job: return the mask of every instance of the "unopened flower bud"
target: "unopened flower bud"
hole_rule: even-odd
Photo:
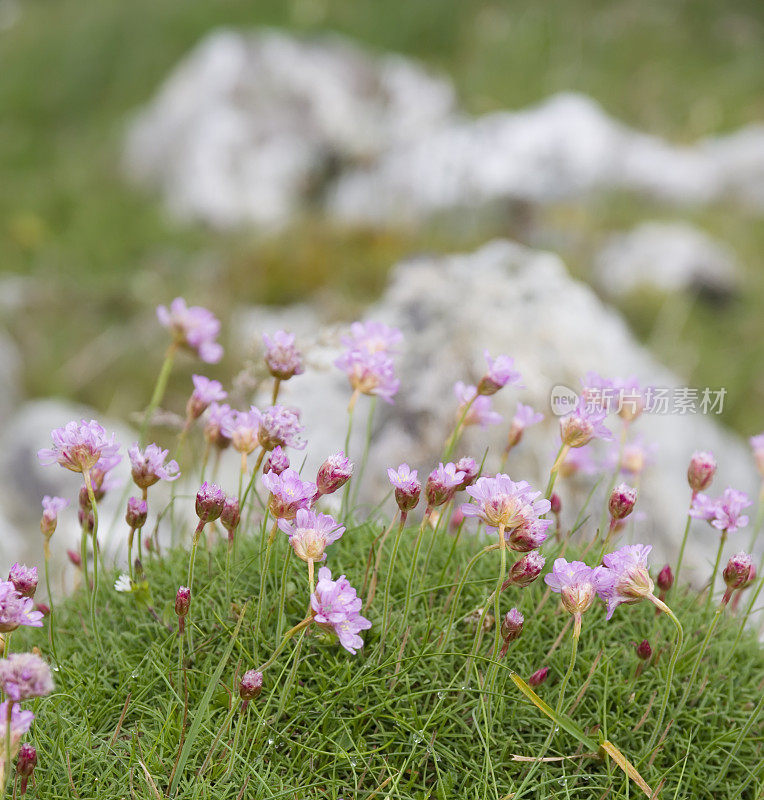
[[[657,577],[656,583],[659,589],[663,592],[667,592],[673,587],[674,577],[670,564],[666,564],[659,573]]]
[[[263,473],[266,474],[271,471],[278,475],[290,467],[290,462],[286,451],[279,446],[277,446],[269,453],[264,462],[263,469]]]
[[[179,619],[179,629],[181,634],[183,633],[185,626],[185,618],[189,611],[190,606],[191,592],[190,588],[185,586],[180,586],[177,591],[175,602],[175,612]]]
[[[728,589],[733,590],[740,589],[747,583],[753,563],[752,557],[743,551],[734,555],[729,559],[728,563],[723,572],[723,576]]]
[[[92,533],[95,523],[94,514],[83,509],[84,508],[78,508],[78,520],[81,527],[89,533]]]
[[[480,471],[480,467],[476,461],[470,457],[465,457],[456,462],[456,470],[464,473],[464,478],[457,488],[457,492],[463,490],[474,483]]]
[[[516,585],[522,587],[527,586],[538,578],[545,564],[545,559],[539,552],[534,550],[523,557],[513,564],[509,571],[509,575],[502,587],[503,590],[510,585]]]
[[[501,628],[501,635],[505,641],[511,641],[518,638],[523,631],[524,619],[523,614],[517,608],[513,608],[507,612],[502,621]]]
[[[196,499],[196,513],[200,520],[205,523],[216,520],[221,515],[225,501],[226,496],[222,489],[216,484],[205,481],[197,492]]]
[[[24,795],[26,792],[29,778],[33,775],[35,767],[37,763],[37,753],[35,747],[27,743],[23,743],[19,748],[16,766],[16,771],[20,779],[20,794]]]
[[[71,550],[67,550],[67,555],[69,560],[75,567],[80,568],[82,564],[81,555],[77,551]]]
[[[620,520],[630,515],[636,502],[637,496],[637,490],[624,483],[622,483],[614,488],[610,496],[608,505],[611,518],[614,520]]]
[[[353,465],[342,450],[326,459],[319,469],[317,476],[316,483],[318,490],[321,495],[325,495],[334,493],[346,483],[351,477],[353,470]]]
[[[146,522],[148,510],[147,502],[142,499],[134,497],[129,497],[127,503],[127,507],[125,519],[129,527],[134,530],[142,528]]]
[[[238,498],[231,496],[226,497],[220,517],[221,524],[225,527],[228,532],[229,540],[233,539],[234,533],[240,522],[240,510]]]
[[[652,655],[652,649],[647,639],[645,639],[636,645],[636,653],[638,657],[642,660],[646,661],[650,659]]]
[[[247,702],[258,697],[262,690],[263,680],[263,674],[253,669],[246,672],[242,677],[240,682],[239,691],[241,699]]]
[[[37,567],[29,568],[16,562],[12,567],[9,573],[8,579],[14,586],[17,592],[23,597],[34,597],[38,584]]]
[[[550,500],[551,508],[551,512],[556,515],[560,513],[562,506],[560,496],[556,493],[552,493]]]
[[[44,616],[48,616],[50,613],[50,608],[47,604],[43,603],[36,603],[36,610],[40,611]]]
[[[693,492],[696,493],[705,491],[711,483],[715,474],[717,467],[716,461],[713,455],[708,452],[695,452],[692,457],[689,464],[687,476],[689,485]]]
[[[542,684],[546,681],[549,671],[549,667],[543,667],[532,674],[528,680],[528,684],[532,687],[536,687]]]

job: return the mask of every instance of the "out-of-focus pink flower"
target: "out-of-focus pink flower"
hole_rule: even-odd
[[[294,376],[304,372],[301,354],[295,345],[295,336],[283,330],[278,330],[271,336],[263,333],[263,340],[265,348],[265,360],[271,375],[280,380],[287,380]]]
[[[694,494],[705,491],[711,483],[715,474],[717,468],[717,464],[713,455],[708,452],[695,452],[691,458],[688,468],[688,482]]]
[[[344,336],[340,339],[348,350],[360,350],[370,353],[395,352],[396,347],[403,341],[403,335],[400,329],[388,326],[384,323],[372,321],[364,322],[357,321],[351,324],[349,335]]]
[[[57,526],[57,519],[60,512],[69,505],[69,501],[60,497],[46,495],[43,497],[42,504],[43,511],[40,524],[41,531],[43,535],[49,538],[54,533]]]
[[[477,394],[477,388],[473,385],[467,385],[459,380],[454,386],[454,392],[459,404],[457,411],[457,420],[462,420],[462,425],[467,426],[478,425],[482,428],[500,423],[503,419],[501,415],[492,410],[490,397]],[[469,409],[465,416],[464,413],[469,404]]]
[[[604,425],[603,421],[607,415],[606,411],[597,407],[590,408],[581,400],[574,411],[560,420],[561,441],[570,448],[583,447],[596,437],[605,440],[613,439],[609,429]]]
[[[345,372],[353,390],[362,394],[378,396],[389,403],[393,403],[393,398],[398,391],[400,383],[395,376],[393,361],[387,353],[382,351],[369,352],[368,350],[355,349],[344,352],[333,364]]]
[[[230,441],[236,451],[248,455],[254,451],[259,445],[258,437],[262,415],[256,407],[252,406],[249,411],[232,410],[220,419],[220,430]]]
[[[171,303],[169,309],[163,305],[157,306],[157,316],[160,323],[170,331],[176,344],[197,354],[200,359],[209,363],[217,363],[223,356],[223,347],[215,341],[220,333],[220,322],[208,309],[198,306],[187,306],[183,298],[177,297]]]
[[[299,410],[280,405],[275,405],[265,409],[260,416],[260,421],[258,435],[258,442],[267,450],[273,450],[276,446],[291,447],[298,450],[306,448],[306,443],[300,436],[305,427],[300,424]],[[258,411],[253,406],[252,412]]]
[[[762,478],[764,479],[764,432],[750,438],[749,441],[754,457],[757,469]]]
[[[521,374],[514,369],[514,359],[505,355],[499,355],[494,360],[487,349],[484,354],[488,365],[487,371],[478,383],[477,392],[481,395],[488,396],[494,394],[508,384],[520,386]]]
[[[186,413],[189,420],[195,420],[214,402],[219,402],[225,399],[227,395],[220,382],[200,375],[192,375],[192,380],[194,387],[193,391],[187,403],[186,409]]]

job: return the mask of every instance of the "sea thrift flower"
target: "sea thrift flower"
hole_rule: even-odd
[[[744,552],[739,552],[731,557],[723,572],[724,581],[730,591],[743,588],[748,581],[751,569],[753,566],[753,560],[751,556]]]
[[[488,370],[479,382],[477,389],[478,394],[486,396],[494,394],[506,385],[511,384],[519,386],[521,377],[520,373],[514,369],[514,359],[504,355],[500,355],[493,359],[487,350],[484,354],[488,365]]]
[[[69,501],[60,497],[46,495],[43,497],[42,504],[43,511],[40,524],[41,531],[46,538],[50,538],[56,530],[58,514],[69,505]]]
[[[673,587],[674,577],[670,564],[666,564],[659,573],[657,577],[656,583],[659,589],[664,593],[669,591]]]
[[[38,584],[38,575],[36,567],[29,568],[16,562],[11,568],[8,579],[14,586],[21,596],[30,598],[34,597]]]
[[[501,624],[501,635],[505,641],[511,641],[519,637],[523,630],[524,616],[517,608],[513,608],[507,612]]]
[[[67,556],[69,560],[75,567],[80,568],[82,564],[81,554],[74,550],[69,549],[67,552]]]
[[[688,481],[693,494],[705,491],[711,483],[717,468],[717,464],[712,454],[708,452],[695,452],[691,458],[687,473]]]
[[[177,590],[174,609],[177,616],[178,616],[179,628],[179,632],[182,634],[185,628],[185,618],[189,612],[191,596],[191,591],[189,587],[181,586]]]
[[[552,493],[550,500],[550,509],[553,514],[557,515],[561,512],[562,506],[562,502],[560,496],[556,493]]]
[[[195,507],[196,513],[202,523],[207,523],[215,520],[221,515],[226,498],[226,496],[222,489],[216,484],[205,481],[198,490],[196,497],[196,502]]]
[[[263,674],[253,669],[247,671],[242,677],[240,681],[239,690],[240,697],[243,701],[247,702],[258,697],[262,691],[263,681]]]
[[[225,434],[223,430],[223,423],[232,412],[231,407],[227,404],[220,404],[216,402],[212,402],[208,408],[207,413],[204,430],[204,435],[205,439],[209,444],[214,445],[221,450],[227,448],[231,443],[230,437]]]
[[[462,425],[467,426],[478,425],[482,428],[492,425],[499,424],[502,420],[502,416],[491,409],[491,399],[483,395],[478,395],[477,387],[458,381],[454,386],[454,392],[459,404],[457,411],[457,419],[462,421]]]
[[[170,330],[175,344],[196,353],[201,360],[210,363],[215,363],[221,360],[223,352],[222,346],[215,341],[219,335],[221,326],[219,321],[208,309],[198,306],[187,306],[183,298],[178,297],[173,300],[169,308],[163,305],[157,306],[157,317],[162,325]]]
[[[16,754],[21,738],[27,733],[34,718],[33,712],[21,709],[20,705],[13,703],[11,707],[11,715],[9,720],[8,713],[8,705],[10,701],[7,700],[0,703],[0,719],[2,720],[3,740],[5,740],[6,733],[5,733],[7,721],[10,721],[11,757]]]
[[[476,461],[470,457],[462,457],[456,464],[456,470],[464,473],[464,478],[457,488],[457,492],[463,490],[474,483],[480,471],[480,467]]]
[[[508,586],[513,585],[524,587],[529,585],[538,578],[545,564],[545,558],[536,549],[523,557],[513,564],[509,571],[508,577],[502,586],[502,590],[508,588]]]
[[[369,353],[388,352],[395,352],[395,348],[403,339],[403,334],[398,328],[394,328],[379,322],[370,321],[368,322],[355,322],[351,324],[349,335],[344,336],[340,339],[347,349],[364,351]]]
[[[612,447],[609,451],[605,460],[605,465],[611,470],[617,467],[623,473],[634,476],[639,476],[649,464],[653,462],[655,453],[658,445],[652,444],[645,444],[643,438],[639,437],[634,440],[625,444],[622,451],[617,443],[613,443]]]
[[[319,494],[324,495],[334,493],[346,483],[351,477],[353,470],[353,465],[345,455],[343,451],[339,452],[327,458],[318,470],[317,478],[316,482]]]
[[[543,420],[544,416],[543,414],[535,412],[532,407],[518,403],[516,412],[512,420],[508,437],[506,449],[508,451],[517,445],[521,440],[525,429]]]
[[[301,354],[295,346],[295,335],[280,329],[271,336],[263,333],[263,341],[265,348],[264,358],[272,376],[280,380],[287,380],[294,376],[304,372]]]
[[[35,610],[32,598],[22,596],[16,589],[13,583],[9,581],[0,581],[0,632],[7,633],[12,631],[21,626],[41,627],[43,614]]]
[[[188,420],[196,420],[209,407],[211,403],[221,401],[225,399],[227,395],[220,382],[200,375],[192,375],[194,389],[187,403],[186,410]]]
[[[19,748],[16,768],[17,774],[21,780],[19,789],[22,796],[26,793],[29,778],[33,775],[35,767],[37,763],[37,753],[35,748],[31,745],[26,743],[22,743]]]
[[[334,632],[338,638],[341,645],[352,654],[356,653],[357,649],[363,646],[363,639],[357,634],[361,631],[371,627],[371,622],[359,613],[362,607],[362,601],[357,596],[356,590],[352,588],[343,574],[337,581],[332,581],[330,569],[323,567],[319,571],[315,590],[311,597],[311,605],[314,620],[320,627]]]
[[[38,451],[38,458],[43,465],[56,463],[74,472],[89,472],[102,457],[112,457],[116,455],[119,446],[114,440],[114,434],[108,439],[105,429],[95,420],[72,421],[63,427],[55,429],[51,432],[53,448],[44,448]]]
[[[598,467],[592,455],[592,451],[590,446],[583,446],[583,447],[569,450],[562,461],[559,468],[559,473],[561,477],[569,478],[578,475],[591,475],[599,472]]]
[[[220,516],[221,523],[228,533],[229,542],[234,539],[234,533],[240,522],[240,510],[238,497],[233,496],[226,496],[224,504]]]
[[[236,451],[248,455],[254,451],[259,445],[258,437],[262,416],[258,409],[252,406],[249,411],[242,411],[232,410],[221,418],[219,422],[221,432],[231,443]]]
[[[542,519],[530,519],[523,522],[518,526],[505,531],[505,538],[511,549],[520,552],[528,552],[537,548],[546,540],[548,535],[546,531],[552,524],[552,520]]]
[[[742,514],[743,509],[751,505],[751,501],[746,494],[728,486],[720,498],[714,500],[701,493],[695,495],[691,504],[690,515],[695,518],[706,520],[714,527],[721,531],[728,533],[735,533],[739,528],[747,526],[749,520],[747,516]]]
[[[457,470],[455,464],[450,462],[445,465],[441,462],[429,475],[425,488],[428,509],[443,505],[453,497],[457,488],[465,478],[465,473]]]
[[[654,584],[647,570],[647,559],[652,547],[639,544],[635,545],[627,545],[603,557],[604,568],[596,575],[598,595],[607,603],[607,620],[611,618],[616,608],[622,603],[633,604],[652,596]]]
[[[276,474],[279,475],[289,468],[290,462],[287,453],[279,445],[269,453],[264,462],[263,471],[264,474],[272,471]]]
[[[581,400],[574,411],[560,420],[561,442],[571,448],[583,447],[594,438],[600,438],[604,440],[613,439],[610,430],[604,425],[603,421],[607,415],[606,411],[597,407],[591,408]]]
[[[556,593],[560,594],[562,604],[566,611],[574,615],[581,615],[590,608],[597,594],[598,576],[604,568],[600,567],[593,569],[580,561],[569,562],[564,558],[559,558],[554,561],[553,571],[545,576],[545,583]]]
[[[142,450],[136,442],[127,452],[131,463],[131,472],[133,480],[138,487],[145,490],[160,480],[171,481],[176,480],[180,475],[178,464],[174,460],[164,463],[169,454],[169,450],[164,450],[154,443],[148,445]]]
[[[764,432],[750,438],[749,442],[753,452],[757,469],[762,478],[764,479]]]
[[[272,472],[263,475],[261,480],[266,489],[270,492],[269,508],[274,517],[278,519],[294,519],[299,508],[307,508],[315,496],[317,489],[315,484],[303,481],[295,470],[290,468],[278,475]]]
[[[532,674],[528,680],[528,684],[532,687],[536,687],[542,684],[546,681],[549,671],[549,667],[543,667]]]
[[[6,697],[16,702],[48,695],[53,689],[53,682],[50,668],[46,662],[34,653],[13,653],[6,658],[0,659],[0,686]]]
[[[419,500],[421,489],[421,484],[417,478],[417,470],[411,470],[407,463],[400,464],[397,471],[389,467],[387,471],[389,480],[394,488],[396,502],[402,514],[405,514],[417,506]]]
[[[608,506],[610,515],[613,520],[621,520],[630,515],[636,502],[637,496],[637,490],[623,483],[613,489],[610,496]]]
[[[617,408],[618,393],[615,386],[615,382],[600,375],[593,371],[589,371],[581,381],[582,388],[581,399],[587,408],[603,410],[607,413]]]
[[[326,559],[325,548],[340,538],[345,531],[344,527],[338,524],[330,515],[317,513],[300,507],[296,513],[294,522],[290,522],[282,518],[278,520],[278,527],[289,536],[289,541],[296,555],[303,561],[322,561]]]
[[[365,350],[349,350],[335,360],[334,364],[346,373],[350,383],[355,393],[378,396],[389,403],[393,403],[393,398],[398,391],[400,384],[394,373],[394,366],[391,358],[384,352],[369,352]]]
[[[616,379],[613,383],[618,403],[617,412],[625,422],[631,422],[641,415],[646,405],[646,389],[641,386],[636,377],[631,377],[626,379]]]
[[[148,511],[148,506],[146,501],[135,497],[129,497],[127,503],[127,507],[125,519],[128,526],[132,529],[138,529],[143,527],[146,522]]]
[[[646,661],[650,659],[652,655],[652,649],[647,639],[644,639],[643,641],[636,645],[636,653],[638,657],[642,660]]]
[[[258,436],[259,444],[267,450],[273,450],[276,446],[291,447],[298,450],[306,448],[306,442],[298,435],[305,429],[300,423],[300,416],[299,411],[279,405],[275,405],[266,409],[261,415]],[[253,406],[252,410],[257,411]]]
[[[480,517],[489,527],[496,528],[503,527],[506,531],[537,520],[550,510],[551,505],[548,500],[541,498],[541,492],[533,491],[526,481],[515,482],[506,474],[500,473],[493,477],[480,477],[473,486],[467,488],[467,493],[478,502],[474,504],[464,504],[461,508],[465,516]]]

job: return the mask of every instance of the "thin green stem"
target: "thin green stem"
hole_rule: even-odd
[[[762,693],[757,705],[752,711],[746,723],[741,730],[733,746],[722,765],[716,772],[716,777],[711,787],[712,789],[723,781],[729,768],[731,762],[746,737],[757,720],[759,715],[764,707],[764,693]]]
[[[44,544],[44,567],[48,606],[49,606],[48,626],[51,649],[56,664],[58,664],[58,660],[55,639],[54,602],[51,590],[49,565],[50,557],[50,547],[49,545],[50,537],[46,537]]]
[[[99,654],[103,656],[104,652],[96,620],[96,607],[99,584],[98,570],[99,554],[98,540],[97,536],[98,532],[98,510],[90,474],[88,470],[84,470],[83,475],[93,515],[92,544],[93,552],[93,590],[90,596],[90,618],[94,636]]]
[[[147,408],[140,428],[139,441],[141,447],[145,446],[147,430],[154,413],[161,403],[165,393],[178,347],[177,343],[172,343],[168,348],[166,352],[164,361],[160,370],[151,399]]]
[[[558,473],[561,465],[570,449],[569,445],[562,443],[558,451],[550,471],[550,473],[544,496],[548,500],[551,498]]]
[[[464,423],[472,407],[478,396],[477,391],[475,395],[471,400],[465,404],[464,408],[450,436],[447,438],[443,454],[443,461],[448,460],[453,453],[458,443]]]
[[[349,402],[348,409],[348,424],[344,444],[344,452],[347,458],[349,456],[350,442],[353,424],[354,411],[360,392],[356,389],[353,393]],[[340,519],[344,519],[349,509],[350,491],[350,485],[352,481],[347,481],[344,487],[340,515]]]
[[[429,546],[426,553],[423,567],[420,575],[419,590],[423,588],[424,582],[426,578],[435,544],[437,540],[441,522],[446,514],[444,509],[447,507],[442,507],[435,525],[432,529],[432,534],[430,540]]]
[[[411,602],[414,577],[417,571],[417,564],[425,526],[428,519],[428,514],[426,513],[419,528],[416,540],[408,577],[407,586],[401,625],[399,630],[402,634],[406,629]]]
[[[557,703],[555,709],[557,713],[561,712],[564,701],[565,691],[575,666],[577,651],[581,628],[581,614],[574,614],[574,627],[571,645],[571,656],[568,668],[561,683]]]
[[[727,530],[723,530],[721,535],[719,545],[713,570],[711,575],[709,588],[705,606],[706,614],[710,609],[715,587],[716,577],[721,561],[724,547],[727,537]]]
[[[266,545],[264,561],[261,566],[260,585],[256,621],[254,629],[255,639],[256,644],[261,631],[261,625],[263,605],[265,592],[265,586],[266,578],[270,564],[273,543],[278,524],[275,519]]]
[[[652,594],[647,597],[655,606],[668,615],[676,627],[676,637],[675,644],[668,667],[665,692],[660,708],[656,725],[647,749],[651,749],[656,741],[662,727],[669,698],[676,664],[678,657],[683,645],[683,629],[679,620],[667,605]]]
[[[764,522],[764,484],[763,482],[760,490],[757,511],[754,523],[748,550],[748,552],[753,553],[760,531]]]
[[[385,640],[388,628],[390,608],[390,595],[393,576],[395,572],[395,568],[399,548],[406,521],[406,515],[401,513],[401,519],[394,543],[389,565],[386,579],[382,631],[380,645],[380,655],[384,650]]]
[[[291,638],[299,632],[307,627],[313,620],[312,615],[304,619],[299,623],[285,633],[280,644],[269,658],[257,668],[257,671],[264,672],[277,658],[281,653]]]
[[[690,678],[686,681],[684,691],[678,706],[679,710],[684,706],[695,681],[703,658],[705,654],[710,641],[726,606],[728,598],[725,594],[716,611],[694,662]]]
[[[692,519],[692,517],[688,511],[683,537],[679,552],[674,578],[674,582],[677,587],[679,586],[679,578],[680,572],[683,562],[684,554]],[[692,501],[691,499],[690,508],[692,505]]]
[[[352,504],[353,508],[357,502],[361,484],[369,454],[374,417],[377,403],[377,398],[373,397],[370,404],[366,427],[364,450],[358,473],[353,482],[354,486],[352,494]],[[348,455],[346,451],[345,455]]]
[[[291,545],[287,550],[282,569],[279,605],[277,621],[277,633],[276,640],[280,639],[282,635],[283,625],[285,616],[286,590],[288,570],[292,553]]]
[[[740,640],[745,630],[748,620],[756,601],[764,586],[764,576],[758,580],[758,585],[755,592],[752,593],[752,596],[741,621],[738,632],[731,648],[722,666],[725,666],[732,659]]]

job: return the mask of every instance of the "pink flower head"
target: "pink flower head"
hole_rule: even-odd
[[[127,501],[125,520],[129,527],[134,530],[141,528],[145,525],[148,513],[148,505],[146,501],[140,498],[130,497]]]
[[[280,380],[287,380],[294,376],[304,372],[301,354],[295,346],[295,335],[280,329],[271,336],[264,334],[263,339],[265,350],[265,360],[271,375]]]
[[[610,470],[619,467],[622,473],[633,476],[640,476],[648,464],[654,463],[654,456],[657,449],[657,444],[646,444],[642,437],[636,437],[633,441],[625,443],[621,452],[620,446],[614,443],[608,452],[605,461],[605,466]]]
[[[404,514],[416,507],[419,500],[421,489],[421,484],[417,478],[417,470],[411,470],[408,464],[404,463],[399,466],[397,471],[389,467],[387,471],[389,480],[395,490],[395,498],[400,511]]]
[[[258,438],[260,445],[267,450],[271,450],[277,446],[290,447],[299,450],[306,448],[306,442],[299,437],[304,428],[300,423],[300,414],[298,410],[279,405],[275,405],[268,408],[261,414]],[[258,411],[253,406],[252,411]]]
[[[220,518],[220,522],[227,531],[229,540],[233,540],[234,532],[239,525],[241,517],[241,513],[239,503],[239,499],[235,496],[226,496]]]
[[[21,739],[29,730],[34,719],[34,714],[30,711],[21,709],[20,705],[14,702],[11,708],[10,727],[11,751],[12,756],[17,751]],[[0,703],[0,715],[3,721],[8,720],[8,704],[12,701],[7,700]],[[5,729],[5,721],[3,726]]]
[[[544,567],[545,563],[545,558],[537,549],[528,553],[513,564],[510,568],[508,577],[501,589],[505,589],[510,585],[515,585],[521,587],[525,587],[529,585],[537,579]]]
[[[741,512],[753,503],[746,494],[728,486],[720,498],[714,500],[699,492],[693,499],[690,512],[691,517],[705,520],[718,530],[733,533],[748,524],[749,518]]]
[[[91,470],[90,475],[95,497],[97,501],[101,500],[107,492],[122,485],[120,481],[109,474],[122,460],[122,455],[114,454],[116,455],[103,456],[99,459]]]
[[[621,483],[613,489],[609,498],[608,506],[610,515],[613,520],[620,520],[630,515],[635,505],[637,498],[637,489],[630,487],[625,483]]]
[[[528,684],[532,687],[536,687],[544,683],[548,676],[549,671],[549,667],[542,667],[531,675],[528,680]]]
[[[209,407],[211,403],[221,401],[225,399],[227,395],[220,382],[200,375],[192,375],[192,380],[194,389],[187,403],[186,410],[187,417],[191,420],[197,419]]]
[[[501,623],[501,636],[506,641],[511,641],[518,638],[522,634],[524,623],[524,615],[516,608],[512,608],[505,615]]]
[[[262,416],[258,409],[252,406],[249,411],[242,411],[232,410],[220,420],[220,430],[231,442],[237,452],[249,455],[258,447],[259,441],[258,437]]]
[[[607,415],[606,411],[596,406],[590,408],[582,399],[573,412],[560,420],[561,441],[570,448],[579,448],[587,444],[594,438],[600,438],[604,440],[613,439],[610,430],[604,425],[603,421]]]
[[[480,466],[472,457],[462,457],[456,464],[456,470],[464,473],[465,477],[457,488],[457,492],[463,490],[474,483],[480,471]]]
[[[358,350],[370,353],[392,353],[403,340],[403,334],[399,329],[391,327],[379,322],[370,321],[368,322],[355,322],[351,324],[349,335],[341,337],[341,341],[348,350]]]
[[[0,581],[0,632],[5,633],[11,632],[20,626],[42,627],[43,614],[34,609],[34,603],[31,598],[22,596],[17,590],[13,583],[9,581]]]
[[[57,526],[57,519],[60,512],[69,505],[69,501],[60,497],[46,495],[43,497],[42,504],[43,511],[40,524],[41,531],[43,535],[49,538],[54,533]]]
[[[50,668],[46,662],[36,654],[31,653],[13,653],[6,658],[0,659],[0,686],[6,697],[16,702],[48,695],[53,689],[53,682]]]
[[[569,562],[564,558],[557,558],[554,563],[552,572],[545,576],[545,582],[555,593],[559,593],[564,607],[570,614],[582,614],[590,608],[597,594],[598,577],[604,568],[600,567],[593,569],[580,561]]]
[[[674,581],[674,576],[670,565],[666,563],[657,576],[656,583],[659,589],[663,592],[667,592],[672,588]]]
[[[540,519],[531,517],[523,522],[518,526],[505,531],[505,538],[511,549],[520,552],[528,552],[537,548],[545,541],[548,535],[546,531],[552,525],[552,521],[547,519]]]
[[[508,384],[520,386],[521,374],[514,369],[514,359],[505,355],[499,355],[494,359],[490,355],[487,349],[484,354],[489,368],[478,384],[477,391],[480,395],[488,396],[494,394]]]
[[[91,470],[102,457],[108,458],[116,456],[119,446],[114,440],[114,433],[109,440],[104,428],[95,420],[72,421],[63,427],[55,429],[51,432],[53,448],[44,448],[38,451],[38,458],[43,465],[56,463],[74,472],[85,472]]]
[[[316,483],[318,488],[318,492],[322,495],[331,494],[335,492],[345,484],[352,477],[353,467],[352,462],[345,456],[344,451],[341,451],[328,457],[318,470]]]
[[[465,473],[457,470],[456,465],[450,462],[445,465],[441,462],[430,474],[426,483],[425,492],[429,509],[442,505],[449,501],[455,493],[457,488],[465,478]]]
[[[723,578],[729,590],[734,590],[743,588],[748,582],[750,573],[754,566],[752,557],[743,551],[731,556],[723,572]]]
[[[264,675],[260,672],[252,669],[245,672],[240,681],[239,690],[240,697],[245,703],[258,697],[262,690]]]
[[[21,596],[30,598],[34,597],[38,584],[38,573],[36,567],[29,568],[16,562],[11,568],[9,574],[8,579],[14,586]]]
[[[315,484],[303,481],[295,470],[288,468],[279,475],[273,472],[263,475],[261,479],[264,486],[270,493],[269,508],[274,517],[278,519],[294,519],[298,510],[308,508],[318,490]]]
[[[359,613],[362,607],[362,602],[343,574],[337,581],[332,581],[330,569],[323,567],[318,571],[318,581],[314,592],[311,596],[311,606],[315,623],[325,629],[333,632],[338,638],[341,645],[353,655],[364,644],[358,632],[371,628],[371,622]]]
[[[618,392],[614,381],[606,378],[593,371],[589,371],[581,381],[582,388],[581,403],[591,411],[596,409],[605,411],[607,413],[617,409],[618,402]]]
[[[205,481],[201,486],[197,492],[195,506],[196,513],[201,522],[205,523],[211,522],[219,518],[223,510],[226,498],[225,492],[216,484]]]
[[[340,538],[345,531],[344,527],[338,524],[330,515],[317,513],[305,508],[298,508],[293,523],[282,518],[278,519],[278,526],[287,535],[296,555],[304,561],[322,561],[326,559],[325,548]]]
[[[220,404],[214,401],[208,406],[204,430],[205,439],[209,444],[214,445],[221,450],[229,446],[231,441],[229,436],[224,433],[223,428],[225,422],[232,412],[231,407],[227,404]]]
[[[354,349],[347,351],[333,363],[346,373],[353,390],[368,395],[379,396],[388,403],[392,403],[394,395],[398,392],[400,384],[395,376],[393,361],[385,351],[377,351],[371,352],[365,349]]]
[[[287,453],[280,446],[276,446],[268,455],[265,460],[263,468],[263,473],[265,474],[272,471],[279,475],[290,467],[290,462]]]
[[[754,457],[757,469],[762,478],[764,479],[764,432],[750,438],[749,441]]]
[[[482,428],[500,423],[503,419],[501,415],[492,410],[490,397],[477,394],[477,387],[458,381],[454,386],[454,392],[459,403],[457,411],[457,419],[462,421],[463,426],[478,425]],[[469,404],[469,409],[464,417],[464,413]]]
[[[617,412],[625,421],[630,422],[640,416],[646,406],[647,389],[641,386],[637,378],[634,376],[624,379],[616,379],[613,383],[613,388],[615,389],[617,401]]]
[[[580,448],[576,448],[569,450],[562,462],[559,469],[560,476],[567,478],[579,475],[591,475],[598,472],[598,467],[593,457],[591,447],[587,445]]]
[[[198,306],[187,306],[183,298],[177,297],[171,303],[169,309],[163,305],[157,306],[157,314],[160,324],[169,329],[175,343],[197,354],[200,359],[208,363],[217,363],[223,356],[223,347],[215,341],[220,333],[220,322],[208,309]]]
[[[146,489],[158,482],[159,480],[172,481],[176,480],[180,475],[178,464],[174,460],[164,463],[169,454],[169,450],[164,450],[154,443],[149,444],[142,451],[136,442],[128,451],[133,481],[140,489]]]
[[[473,486],[467,488],[467,493],[477,502],[462,505],[461,509],[465,516],[478,517],[484,521],[488,527],[495,528],[503,527],[506,533],[512,529],[536,520],[549,511],[551,506],[549,501],[540,497],[542,492],[534,491],[526,481],[515,482],[506,474],[500,473],[493,477],[480,477]]]
[[[713,455],[708,452],[695,452],[691,458],[687,474],[688,482],[694,494],[705,491],[711,483],[715,474],[717,468],[717,464]]]
[[[611,618],[617,606],[623,603],[631,604],[639,602],[652,594],[654,586],[647,569],[647,559],[652,547],[639,544],[635,545],[627,545],[603,557],[604,568],[596,574],[597,592],[607,604],[607,620]]]
[[[540,422],[544,419],[544,415],[540,413],[535,412],[533,407],[518,403],[516,412],[511,422],[507,446],[509,450],[521,441],[525,429]]]

